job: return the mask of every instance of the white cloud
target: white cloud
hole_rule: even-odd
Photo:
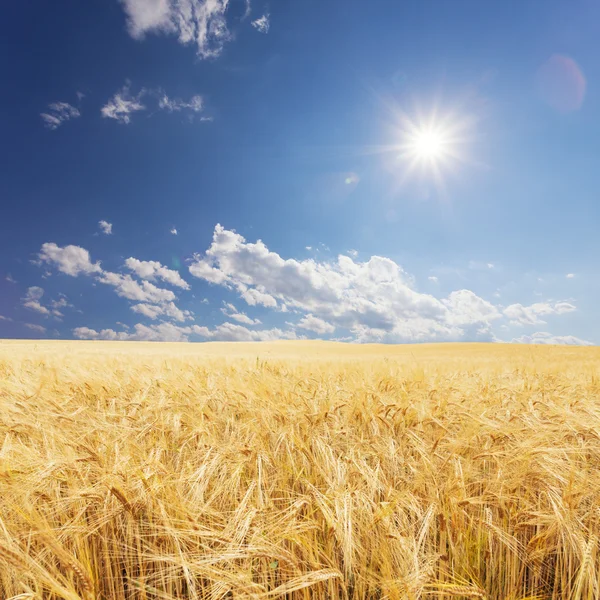
[[[571,279],[575,278],[575,274],[572,273],[568,273],[566,276],[566,278]]]
[[[176,228],[174,226],[170,231],[171,234],[174,235],[178,235],[178,232]]]
[[[35,331],[39,333],[44,333],[46,332],[46,328],[40,325],[35,324],[25,323],[24,326],[33,331]]]
[[[111,235],[112,233],[112,227],[113,227],[112,223],[110,223],[104,220],[100,220],[98,224],[100,229],[103,234],[107,235]]]
[[[44,290],[40,287],[36,286],[31,286],[33,287],[28,288],[26,295],[22,300],[23,306],[44,315],[50,315],[50,310],[41,304],[40,301],[44,294]]]
[[[230,303],[224,303],[226,307],[221,308],[221,312],[226,316],[239,322],[248,325],[257,325],[261,324],[261,321],[257,319],[252,319],[244,313],[239,313],[234,305]]]
[[[172,302],[168,302],[158,305],[144,304],[144,303],[131,306],[131,310],[137,313],[142,314],[154,320],[160,316],[164,316],[172,318],[177,321],[182,322],[186,320],[193,320],[193,314],[189,311],[180,309]]]
[[[568,345],[575,345],[590,346],[594,345],[593,343],[573,336],[556,336],[546,332],[537,332],[530,335],[524,335],[518,338],[513,339],[511,343],[534,344],[545,344]]]
[[[260,33],[267,34],[269,30],[270,26],[270,15],[267,13],[261,17],[251,22],[252,26],[257,29]]]
[[[126,266],[144,279],[138,281],[128,274],[117,273],[103,270],[98,263],[93,263],[87,250],[77,246],[69,246],[62,248],[53,243],[45,243],[38,255],[38,264],[47,263],[56,266],[58,270],[71,276],[86,275],[94,275],[97,282],[114,288],[118,296],[139,303],[133,310],[154,319],[160,315],[181,321],[191,318],[192,314],[188,311],[182,311],[173,303],[177,298],[174,292],[168,289],[158,287],[146,279],[161,279],[188,291],[189,286],[176,271],[172,271],[156,261],[140,261],[134,258],[127,259]],[[56,306],[52,313],[59,317]]]
[[[438,281],[439,281],[437,276],[430,276],[429,275],[428,280],[434,283],[438,283]]]
[[[502,316],[497,308],[468,290],[460,290],[441,300],[413,289],[411,277],[395,262],[385,257],[374,256],[365,262],[356,262],[350,257],[341,255],[334,262],[286,259],[269,250],[263,242],[249,243],[240,235],[217,224],[214,232],[212,244],[203,256],[197,254],[189,268],[191,275],[236,291],[249,304],[262,304],[276,309],[280,301],[290,309],[311,315],[332,325],[353,331],[358,339],[381,339],[387,341],[490,339],[489,324]]]
[[[335,331],[335,326],[319,318],[312,315],[313,314],[308,314],[299,321],[297,326],[303,329],[312,331],[320,335],[330,334]]]
[[[190,289],[189,283],[183,280],[178,272],[167,268],[157,261],[143,261],[130,257],[125,262],[126,267],[137,274],[140,278],[154,281],[158,279],[162,280],[172,285],[186,290]]]
[[[312,249],[312,246],[306,246],[305,249],[309,251],[313,250]]]
[[[141,324],[136,324],[132,330],[118,332],[112,329],[105,329],[98,331],[85,327],[79,327],[72,330],[76,338],[84,339],[155,341],[169,341],[182,342],[189,341],[190,336],[195,336],[213,341],[272,341],[282,339],[296,339],[296,333],[292,330],[284,331],[280,329],[256,330],[250,330],[240,325],[225,323],[212,330],[197,325],[185,326],[179,326],[169,323],[161,323],[148,326]]]
[[[284,331],[278,328],[262,330],[250,330],[240,325],[226,322],[218,326],[213,330],[202,333],[198,332],[199,335],[217,341],[272,341],[286,339],[297,339],[296,333],[292,330]]]
[[[192,111],[194,113],[202,112],[204,106],[204,102],[202,96],[198,95],[193,96],[188,102],[183,101],[179,99],[172,99],[163,93],[159,99],[159,107],[161,110],[165,110],[169,112],[178,112],[186,110]]]
[[[11,274],[7,274],[5,278],[6,281],[10,283],[16,283],[16,281],[12,276]]]
[[[12,318],[1,315],[0,316],[0,321],[12,322],[13,320]]]
[[[88,327],[80,327],[73,329],[73,334],[80,339],[96,339],[111,340],[126,339],[127,334],[123,332],[120,334],[111,329],[104,329],[99,332]]]
[[[130,124],[132,115],[137,112],[145,110],[147,108],[141,103],[141,99],[145,92],[144,88],[139,92],[137,96],[131,96],[128,83],[117,93],[108,101],[106,105],[101,108],[101,113],[103,117],[113,119],[122,124]]]
[[[348,255],[352,257],[353,258],[357,258],[358,256],[358,251],[354,249],[352,249],[348,251]]]
[[[529,306],[524,306],[520,304],[512,304],[504,309],[504,315],[510,319],[512,324],[521,325],[533,325],[546,323],[539,317],[553,315],[559,315],[575,311],[577,307],[567,302],[556,302],[554,303],[546,302],[544,303],[535,303]]]
[[[110,272],[104,272],[99,276],[98,281],[107,285],[113,286],[120,297],[139,302],[143,302],[153,304],[159,304],[165,302],[171,302],[177,299],[175,295],[171,290],[160,288],[149,282],[144,280],[139,282],[131,277],[130,275]]]
[[[68,103],[62,102],[56,102],[58,103],[53,103],[48,106],[48,112],[44,113],[40,115],[44,122],[46,127],[52,130],[55,130],[62,125],[66,121],[80,117],[81,113],[78,109]]]
[[[89,252],[82,247],[71,245],[62,248],[53,243],[46,243],[42,245],[40,253],[38,255],[39,261],[56,266],[60,272],[73,276],[77,276],[80,274],[90,274],[103,272],[99,263],[91,263]]]
[[[60,318],[64,316],[62,312],[59,309],[66,307],[72,307],[72,305],[68,303],[67,299],[63,294],[59,300],[52,300],[50,303],[50,308],[42,304],[41,300],[45,293],[42,287],[33,286],[28,288],[26,295],[22,300],[23,306],[29,309],[39,313],[45,316],[53,316],[57,318]]]
[[[163,33],[176,35],[180,43],[185,45],[192,44],[196,46],[198,55],[202,58],[216,57],[221,53],[224,43],[230,39],[225,16],[229,0],[121,0],[128,18],[128,29],[133,38],[142,39],[146,33]]]

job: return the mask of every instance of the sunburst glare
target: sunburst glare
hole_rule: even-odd
[[[391,133],[399,141],[392,146],[395,158],[392,167],[399,174],[398,185],[402,184],[406,179],[417,176],[435,185],[439,192],[445,193],[445,178],[457,171],[460,163],[471,162],[468,158],[467,143],[472,132],[473,119],[451,113],[441,115],[438,110],[433,110],[426,117],[417,112],[415,117],[410,117],[401,111],[395,111],[395,124]]]

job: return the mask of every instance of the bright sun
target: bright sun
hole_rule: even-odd
[[[392,102],[388,106],[391,111],[390,138],[397,140],[386,146],[375,146],[369,151],[386,154],[385,165],[394,175],[393,195],[408,181],[418,182],[421,189],[429,190],[434,186],[441,197],[446,195],[446,180],[459,175],[460,166],[467,164],[473,165],[480,164],[472,159],[470,148],[474,139],[474,133],[478,118],[456,109],[441,110],[436,104],[428,112],[416,105],[411,114]]]
[[[434,161],[442,158],[445,154],[447,142],[443,134],[435,131],[424,130],[416,132],[411,144],[413,152],[416,158],[425,160]]]

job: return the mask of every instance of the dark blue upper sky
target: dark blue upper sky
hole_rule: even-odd
[[[575,343],[599,341],[598,292],[600,153],[600,4],[594,0],[482,2],[478,0],[359,1],[169,0],[6,1],[0,9],[0,72],[5,92],[1,95],[0,337],[80,337],[134,339],[268,339],[303,336],[366,341],[501,340]]]

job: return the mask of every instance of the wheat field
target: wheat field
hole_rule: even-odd
[[[173,344],[122,342],[0,342],[0,599],[126,600],[275,598],[332,600],[383,599],[590,600],[600,598],[600,348],[488,345],[357,346],[320,342],[287,342],[264,344]]]

